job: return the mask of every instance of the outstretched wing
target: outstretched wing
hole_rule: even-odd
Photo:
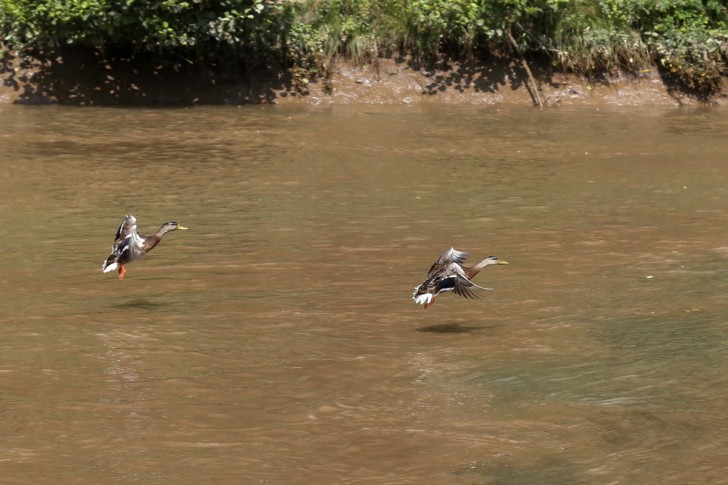
[[[448,267],[453,263],[460,265],[469,257],[469,254],[464,252],[458,251],[451,247],[451,248],[442,253],[440,257],[436,260],[428,271],[427,275],[429,276],[438,271],[443,270]]]
[[[469,254],[464,252],[458,251],[451,247],[450,249],[442,253],[442,254],[438,260],[439,263],[445,265],[454,262],[460,264],[464,263],[468,258]]]
[[[136,225],[136,218],[131,215],[126,215],[116,232],[116,238],[113,244],[111,253],[102,265],[102,270],[106,273],[117,268],[119,264],[125,264],[145,254],[142,249],[144,240],[137,234]]]
[[[124,258],[127,262],[145,254],[142,250],[144,242],[143,238],[137,233],[136,218],[132,215],[126,215],[123,220],[117,231],[117,237],[112,247],[112,254],[121,255],[127,253]]]
[[[132,215],[125,215],[125,216],[116,232],[115,239],[115,243],[121,239],[125,239],[131,232],[136,231],[136,218]]]
[[[477,298],[479,295],[479,290],[492,290],[489,288],[485,288],[475,284],[462,275],[458,274],[450,278],[449,278],[452,289],[457,295],[467,298]]]

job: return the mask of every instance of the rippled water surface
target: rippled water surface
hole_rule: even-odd
[[[724,483],[728,465],[728,112],[707,110],[631,111],[510,110],[428,107],[118,109],[0,106],[0,475],[4,484],[111,483],[186,484],[215,483],[540,484]],[[475,282],[495,289],[476,301],[443,294],[428,311],[414,305],[409,296],[439,252],[451,246],[470,252],[474,260],[494,254],[512,264],[484,269]],[[126,281],[99,271],[123,214],[133,213],[146,234],[172,218],[191,230],[170,233],[148,258],[129,265]]]

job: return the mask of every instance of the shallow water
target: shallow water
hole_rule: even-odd
[[[0,475],[5,483],[466,483],[719,483],[728,473],[728,317],[728,169],[728,113],[710,110],[618,111],[407,107],[120,109],[0,106],[0,418]],[[444,294],[425,312],[409,296],[439,253],[452,245],[477,259],[494,254],[512,264],[484,269],[475,282],[495,289],[474,302]],[[191,230],[171,233],[149,257],[129,265],[126,281],[99,271],[123,214],[133,213],[146,234],[172,218]]]

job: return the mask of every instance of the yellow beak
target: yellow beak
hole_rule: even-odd
[[[178,225],[177,229],[180,230],[188,230],[188,228],[180,225]]]

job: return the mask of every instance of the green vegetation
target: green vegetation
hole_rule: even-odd
[[[304,85],[311,76],[326,76],[338,56],[361,63],[375,62],[382,56],[406,56],[419,65],[432,65],[443,60],[474,61],[496,55],[524,54],[530,61],[555,69],[595,77],[621,73],[636,73],[655,62],[668,80],[704,96],[720,89],[721,76],[728,75],[728,8],[722,0],[289,0],[0,0],[0,38],[7,48],[31,51],[46,51],[71,45],[110,52],[145,53],[197,63],[231,60],[249,70],[265,68],[275,70],[289,69]]]
[[[287,20],[292,9],[283,7],[272,7],[260,0],[222,0],[216,1],[188,0],[0,0],[0,38],[6,46],[22,50],[45,51],[71,46],[104,50],[112,54],[153,53],[162,57],[184,58],[192,62],[202,62],[222,56],[236,55],[245,60],[265,63],[279,51],[279,45],[291,23]]]

